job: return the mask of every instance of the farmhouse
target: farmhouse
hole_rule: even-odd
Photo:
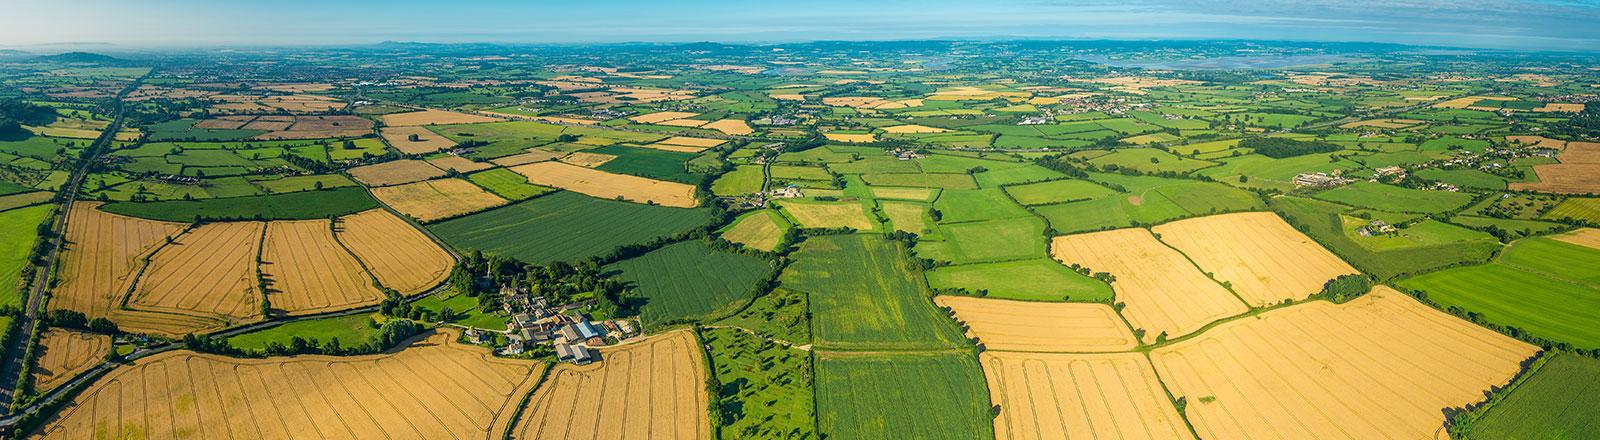
[[[1344,178],[1327,174],[1322,172],[1297,173],[1292,182],[1298,187],[1304,187],[1321,188],[1338,186],[1350,183],[1351,179]]]
[[[593,350],[581,345],[555,344],[557,360],[563,362],[571,362],[578,365],[586,365],[596,360]]]

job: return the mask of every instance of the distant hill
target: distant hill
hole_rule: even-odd
[[[33,59],[36,61],[71,63],[110,64],[119,64],[125,62],[125,60],[107,55],[85,52],[67,52],[62,54],[40,56]]]

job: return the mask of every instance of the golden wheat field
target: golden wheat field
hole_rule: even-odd
[[[1590,247],[1591,248],[1600,249],[1600,229],[1592,228],[1582,228],[1563,234],[1552,236],[1551,238],[1573,244]]]
[[[117,368],[70,401],[58,414],[45,422],[38,437],[48,439],[121,438],[269,439],[340,438],[484,439],[498,435],[516,411],[516,404],[534,385],[543,366],[537,362],[496,358],[483,348],[456,344],[454,330],[433,332],[401,350],[377,355],[342,357],[306,355],[285,358],[241,359],[176,350],[151,356]]]
[[[559,162],[539,162],[517,166],[509,169],[527,177],[531,184],[564,189],[603,199],[613,199],[617,198],[638,203],[652,202],[663,206],[689,208],[697,206],[698,201],[694,198],[695,187],[691,185],[620,174],[611,173]]]
[[[554,367],[545,382],[533,396],[513,432],[516,439],[591,439],[596,438],[661,439],[705,439],[711,436],[707,415],[708,401],[705,391],[706,373],[701,350],[692,333],[684,329],[613,347],[601,348],[601,362],[582,366],[563,364]]]
[[[616,158],[617,156],[605,154],[578,151],[569,154],[561,158],[560,161],[571,164],[589,168],[593,168],[599,166]]]
[[[335,227],[335,235],[366,267],[380,284],[404,294],[414,294],[423,292],[443,282],[449,275],[454,263],[453,257],[423,233],[402,219],[382,209],[373,209],[339,219]]]
[[[1538,348],[1434,310],[1387,286],[1376,286],[1371,293],[1341,305],[1323,301],[1309,302],[1221,324],[1194,338],[1154,350],[1150,355],[1157,371],[1174,396],[1188,398],[1187,418],[1204,438],[1336,438],[1363,439],[1435,438],[1443,430],[1444,409],[1482,401],[1489,388],[1504,385],[1521,370],[1521,363],[1538,352]]]
[[[98,202],[81,202],[73,205],[68,220],[65,252],[61,255],[62,266],[59,283],[52,294],[49,308],[79,311],[91,317],[111,317],[114,309],[133,283],[140,259],[165,243],[165,239],[179,233],[184,228],[181,224],[146,220],[110,214],[97,210]]]
[[[967,326],[969,336],[976,337],[986,350],[1053,352],[1103,352],[1131,350],[1138,344],[1127,326],[1109,305],[1092,303],[1053,303],[942,295],[934,298],[935,304],[952,309],[956,319]]]
[[[257,290],[256,261],[265,226],[262,222],[207,223],[185,232],[155,254],[141,276],[128,303],[130,307],[142,310],[195,316],[216,321],[212,328],[259,319],[262,293]],[[203,330],[198,328],[184,332]]]
[[[1206,276],[1181,254],[1158,241],[1148,230],[1136,228],[1054,237],[1051,248],[1053,257],[1064,264],[1080,264],[1096,272],[1108,272],[1116,278],[1112,285],[1117,301],[1127,304],[1122,313],[1135,328],[1145,330],[1142,341],[1153,342],[1162,331],[1171,337],[1188,334],[1211,322],[1248,311],[1246,305],[1227,290]]]
[[[386,127],[381,129],[380,133],[383,139],[398,150],[406,154],[424,154],[454,147],[456,143],[445,137],[420,126],[403,126],[399,127]],[[416,142],[409,139],[413,135],[417,136]]]
[[[999,413],[994,419],[995,438],[1003,440],[1044,439],[1188,439],[1193,437],[1168,398],[1145,356],[1139,353],[1084,354],[985,352],[979,356],[993,402],[999,406]]]
[[[392,208],[421,222],[427,222],[466,214],[506,204],[508,201],[487,191],[476,185],[458,178],[446,178],[387,187],[373,188],[372,192],[375,197]]]
[[[269,302],[274,309],[293,315],[336,310],[377,303],[384,298],[384,294],[373,285],[371,277],[358,261],[336,241],[328,220],[306,220],[302,221],[275,221],[268,224],[262,256],[261,272],[267,281]]]
[[[808,228],[832,228],[847,227],[859,230],[870,230],[875,226],[872,220],[868,218],[866,209],[861,202],[831,202],[790,200],[781,203],[782,211],[794,219],[798,225]]]
[[[1152,230],[1162,241],[1177,249],[1194,261],[1201,270],[1212,273],[1217,280],[1230,283],[1232,290],[1252,306],[1262,306],[1305,298],[1320,291],[1326,282],[1341,275],[1358,274],[1357,270],[1270,212],[1248,212],[1194,218],[1155,226]]]
[[[744,120],[738,119],[721,119],[701,126],[700,128],[715,130],[720,131],[727,135],[740,136],[752,134],[754,131]]]
[[[40,340],[43,351],[39,356],[33,371],[36,389],[48,390],[67,381],[101,362],[112,347],[112,339],[108,335],[52,328],[45,331]]]

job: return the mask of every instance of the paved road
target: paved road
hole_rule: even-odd
[[[15,397],[15,391],[23,365],[23,358],[36,325],[41,305],[52,281],[55,267],[65,238],[65,231],[71,204],[76,200],[77,190],[89,167],[108,147],[123,123],[122,97],[139,86],[143,77],[132,82],[121,91],[114,102],[113,120],[81,157],[66,183],[60,188],[57,197],[57,214],[51,228],[52,235],[49,239],[50,251],[46,257],[44,265],[38,267],[37,274],[28,290],[28,300],[15,337],[11,345],[5,348],[5,365],[0,370],[0,414],[8,414]]]

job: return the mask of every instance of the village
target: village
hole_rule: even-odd
[[[577,310],[586,305],[582,302],[552,306],[545,298],[529,294],[524,288],[501,287],[501,312],[509,317],[504,331],[468,327],[463,333],[463,338],[471,344],[494,346],[497,354],[514,357],[532,355],[536,356],[544,350],[553,351],[557,361],[584,365],[599,361],[600,356],[596,348],[616,344],[641,334],[636,321],[624,319],[593,321]]]

